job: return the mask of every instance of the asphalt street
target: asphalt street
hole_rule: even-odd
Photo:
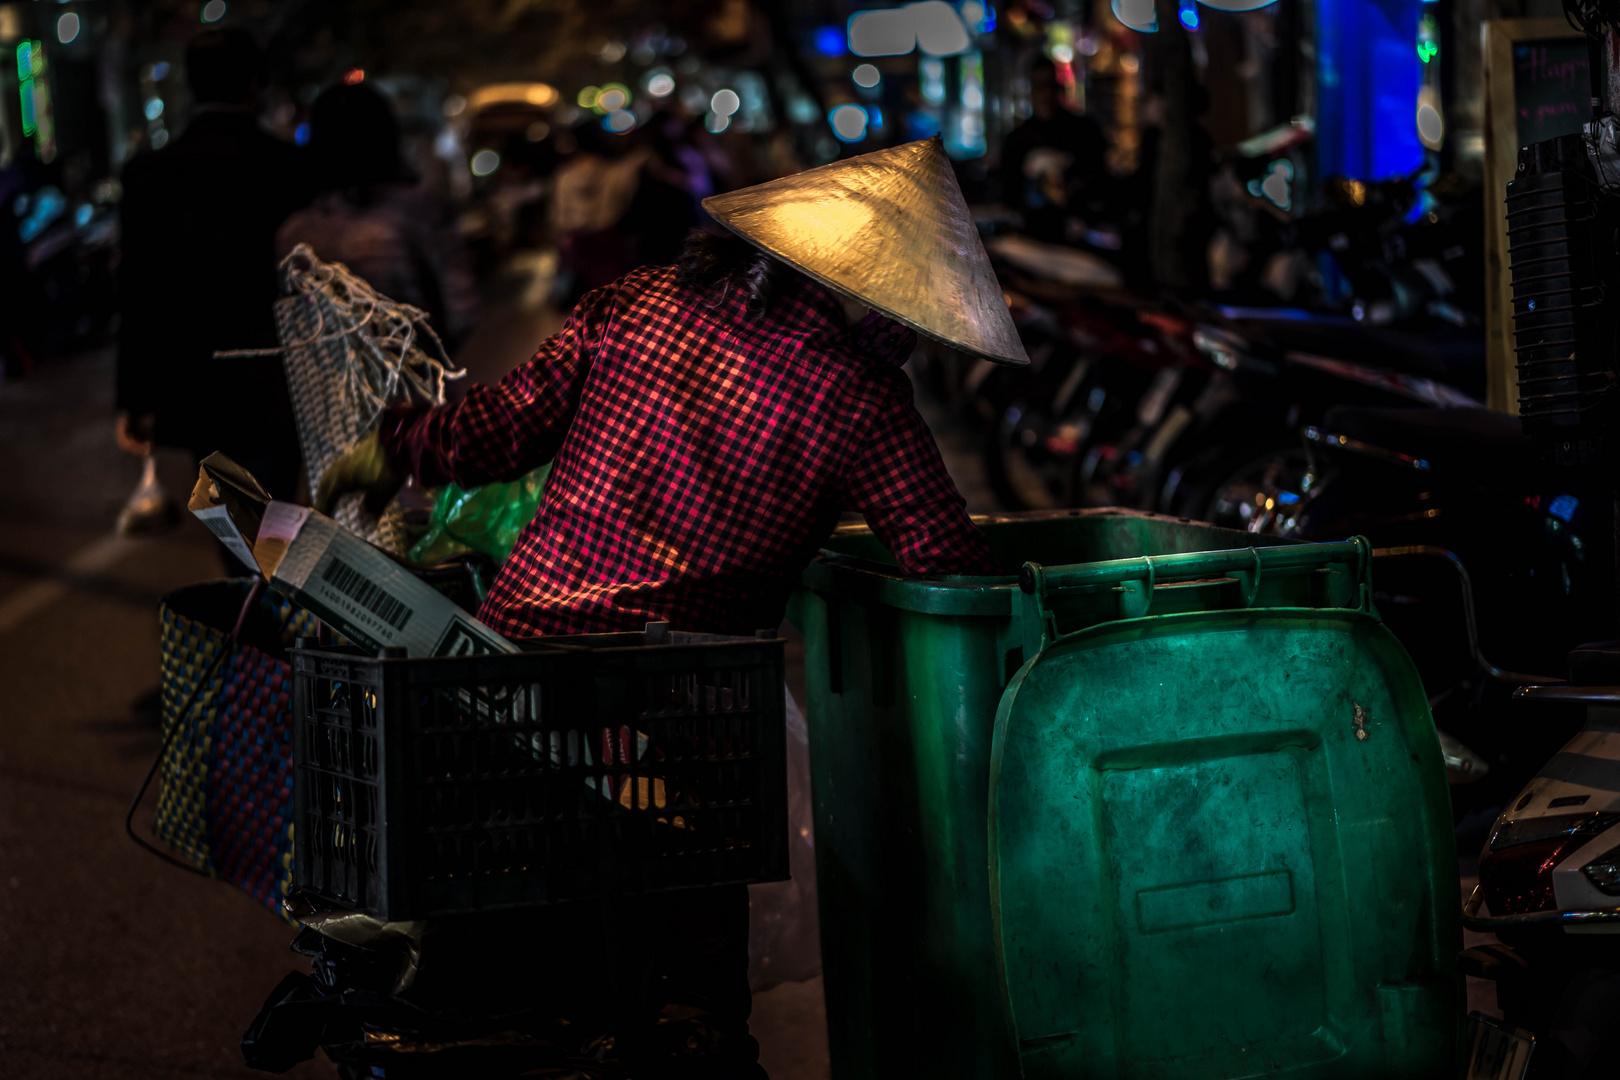
[[[111,438],[111,356],[104,354],[49,361],[27,380],[0,385],[0,453],[9,464],[0,500],[0,1075],[22,1078],[249,1076],[236,1043],[270,988],[301,959],[289,953],[290,927],[245,894],[218,882],[181,872],[136,847],[123,833],[124,810],[158,748],[156,717],[136,714],[131,703],[158,684],[157,605],[166,589],[221,575],[213,540],[194,520],[163,537],[125,540],[112,535],[118,510],[139,479],[140,463],[119,453]],[[189,491],[189,461],[164,455],[159,473],[176,495]],[[325,1061],[301,1066],[288,1075],[304,1078],[336,1076]],[[136,816],[139,829],[150,823],[151,798]]]

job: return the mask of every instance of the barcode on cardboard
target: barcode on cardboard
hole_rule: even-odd
[[[402,631],[414,613],[412,609],[374,583],[366,579],[362,574],[339,559],[331,558],[322,573],[323,580],[397,630]]]

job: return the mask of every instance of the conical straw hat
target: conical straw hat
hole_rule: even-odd
[[[863,155],[704,200],[703,206],[716,221],[761,249],[825,285],[952,347],[1004,364],[1024,365],[1029,362],[938,136]]]

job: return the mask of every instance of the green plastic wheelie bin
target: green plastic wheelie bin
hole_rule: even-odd
[[[1367,543],[1290,544],[1187,521],[1125,511],[1068,511],[978,519],[998,559],[1019,577],[907,579],[866,527],[841,527],[806,573],[789,613],[804,636],[822,950],[834,1077],[1202,1079],[1450,1076],[1461,1031],[1455,867],[1444,766],[1418,673],[1372,607]]]

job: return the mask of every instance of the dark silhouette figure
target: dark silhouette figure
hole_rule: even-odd
[[[133,158],[125,168],[119,279],[122,309],[117,382],[120,433],[128,440],[186,448],[201,456],[220,449],[250,469],[276,498],[293,498],[299,464],[296,428],[280,357],[215,358],[215,351],[277,346],[272,305],[278,294],[274,236],[284,218],[309,200],[312,190],[303,152],[261,131],[254,107],[267,70],[263,53],[247,31],[228,28],[199,34],[186,49],[186,74],[197,108],[185,132],[163,149]]]
[[[425,311],[447,347],[452,351],[469,336],[478,317],[479,303],[471,264],[450,204],[413,180],[401,156],[399,127],[389,103],[375,90],[363,84],[335,86],[323,92],[311,108],[310,140],[320,192],[311,206],[292,215],[277,233],[277,254],[283,256],[299,243],[307,243],[321,260],[342,263],[382,294]]]
[[[1083,216],[1085,203],[1102,195],[1108,180],[1106,164],[1107,141],[1096,120],[1070,111],[1061,103],[1055,65],[1042,57],[1031,64],[1030,81],[1031,116],[1008,134],[1003,145],[1001,171],[1004,201],[1023,215],[1025,232],[1038,240],[1063,242],[1068,217]]]

